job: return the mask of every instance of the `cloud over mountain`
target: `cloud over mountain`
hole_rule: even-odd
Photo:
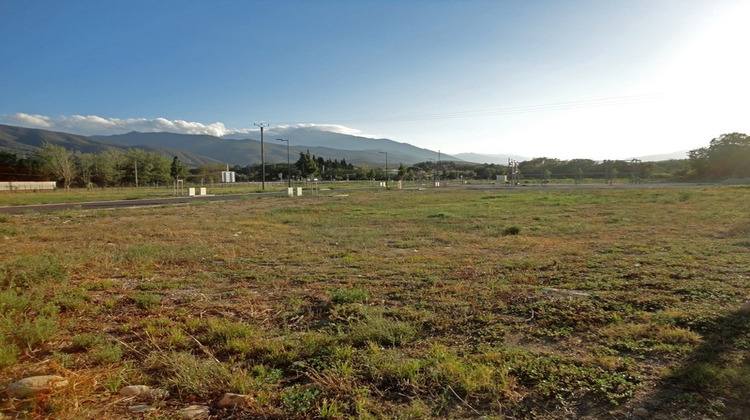
[[[244,134],[259,132],[257,127],[246,129],[230,129],[220,122],[215,122],[210,124],[181,120],[170,120],[163,118],[148,119],[144,118],[131,118],[127,119],[113,118],[106,118],[94,115],[83,116],[79,115],[52,117],[38,114],[16,113],[2,117],[3,123],[30,128],[37,128],[83,135],[103,135],[122,134],[133,131],[144,132],[168,132],[182,134],[202,134],[220,137],[227,136],[240,137]],[[367,137],[372,137],[363,134],[358,130],[341,125],[304,123],[298,124],[271,125],[267,131],[275,135],[283,135],[287,132],[301,128]]]
[[[180,120],[168,120],[164,118],[147,119],[141,118],[120,119],[116,118],[105,118],[94,115],[85,116],[79,115],[52,117],[35,114],[18,113],[4,117],[3,121],[10,124],[32,128],[39,128],[85,135],[121,134],[132,131],[151,132],[160,132],[165,131],[186,134],[206,134],[216,136],[221,136],[238,131],[227,129],[223,123],[217,122],[210,124]]]

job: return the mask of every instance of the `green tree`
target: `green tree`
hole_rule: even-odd
[[[299,160],[295,164],[295,165],[303,177],[307,178],[311,177],[318,172],[318,166],[316,161],[310,154],[309,150],[305,153],[300,152],[300,156]]]
[[[103,186],[121,185],[124,179],[127,160],[125,154],[121,151],[113,149],[110,149],[96,154],[96,160],[94,172],[92,180],[95,184]]]
[[[140,149],[129,149],[125,154],[124,181],[137,185],[156,184],[167,184],[170,180],[170,162],[163,156]]]
[[[735,132],[722,135],[711,140],[708,147],[691,150],[689,154],[689,160],[694,173],[701,178],[723,179],[733,177],[739,178],[750,177],[750,137],[742,133]]]
[[[182,164],[177,156],[174,156],[173,160],[170,166],[170,176],[175,182],[179,179],[184,177],[187,171],[184,165]]]
[[[77,172],[80,178],[80,182],[85,186],[88,187],[92,186],[92,181],[96,168],[96,155],[89,153],[78,153],[80,152],[74,154],[74,160]]]
[[[35,155],[41,164],[44,171],[62,181],[65,189],[68,190],[76,174],[76,170],[72,152],[60,146],[45,142]]]

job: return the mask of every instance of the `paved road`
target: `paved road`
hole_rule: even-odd
[[[71,209],[109,209],[150,206],[181,204],[210,201],[223,201],[238,200],[253,197],[269,197],[286,195],[286,192],[281,193],[277,192],[269,192],[267,193],[257,193],[201,196],[189,196],[162,198],[127,200],[69,203],[34,205],[12,206],[4,206],[0,207],[0,214],[13,214],[29,212],[42,212],[57,211]]]

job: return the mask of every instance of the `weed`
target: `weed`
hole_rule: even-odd
[[[336,400],[330,400],[324,397],[318,410],[318,414],[319,418],[324,419],[335,419],[342,418],[344,414],[348,409],[347,404],[343,402]]]
[[[693,193],[690,191],[683,191],[678,194],[678,200],[681,202],[685,202],[689,200],[693,197]]]
[[[335,304],[353,303],[360,302],[365,302],[369,296],[366,290],[364,290],[356,287],[348,289],[338,289],[334,291],[331,295],[331,301]]]
[[[0,287],[4,288],[12,285],[16,287],[25,288],[36,287],[50,283],[62,284],[67,282],[68,278],[68,272],[59,262],[56,256],[48,254],[38,255],[27,256],[10,263],[3,264],[0,268]]]
[[[120,344],[113,344],[109,343],[99,348],[96,348],[90,351],[89,354],[92,360],[97,364],[110,364],[117,363],[121,361],[123,355],[123,351]]]
[[[19,349],[15,344],[7,342],[4,337],[0,336],[0,369],[14,365],[18,361]]]
[[[256,387],[256,380],[245,369],[231,369],[228,365],[211,358],[202,359],[185,352],[154,353],[146,361],[146,365],[159,372],[165,384],[180,393],[200,395],[216,395],[224,392],[247,393]]]
[[[29,306],[32,300],[28,294],[24,293],[20,293],[13,287],[9,287],[3,290],[0,290],[0,314],[13,314],[21,311]]]
[[[81,310],[86,307],[90,299],[90,296],[86,290],[86,289],[78,287],[66,287],[58,292],[55,296],[52,302],[58,306],[61,311],[66,312],[76,312]]]
[[[102,279],[86,283],[82,286],[87,290],[92,291],[109,291],[121,289],[123,288],[122,283],[118,281],[110,279]]]
[[[50,339],[56,333],[58,329],[56,316],[50,315],[40,315],[31,319],[27,318],[16,328],[13,334],[20,344],[31,349],[38,344],[45,342]]]
[[[284,408],[288,411],[295,414],[304,414],[310,411],[320,391],[314,388],[304,388],[297,385],[292,386],[292,387],[285,389],[281,395],[281,401]]]
[[[81,333],[83,334],[78,334],[72,337],[71,342],[72,340],[71,349],[77,351],[87,350],[103,343],[105,339],[100,333]]]
[[[365,318],[350,323],[345,329],[341,339],[355,345],[360,346],[368,342],[372,342],[384,345],[395,346],[402,345],[411,341],[416,338],[418,333],[415,327],[405,322],[387,318],[380,314],[375,313],[367,315]]]
[[[149,310],[161,304],[161,296],[152,293],[144,292],[136,292],[131,295],[131,299],[132,299],[136,307],[145,310]]]

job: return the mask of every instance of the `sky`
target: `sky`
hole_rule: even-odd
[[[256,139],[261,121],[276,129],[305,126],[370,137],[386,138],[445,153],[515,154],[528,157],[622,159],[707,147],[711,139],[730,132],[750,133],[750,53],[750,0],[507,0],[304,0],[270,1],[216,0],[205,1],[153,0],[0,0],[0,123],[88,135],[117,134],[132,131],[165,131],[219,135],[242,133]]]

